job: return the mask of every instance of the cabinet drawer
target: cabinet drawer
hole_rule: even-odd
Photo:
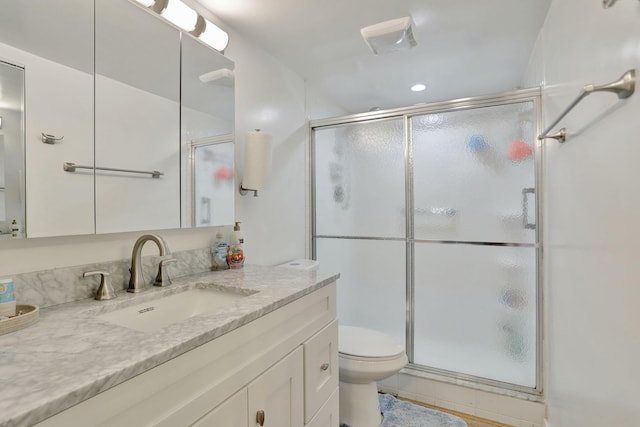
[[[304,355],[305,421],[308,423],[327,400],[338,386],[338,374],[339,370],[338,361],[338,325],[337,320],[335,320],[304,343]]]
[[[243,389],[231,397],[226,401],[211,411],[202,418],[192,425],[192,427],[205,427],[214,426],[237,427],[247,427],[248,411],[247,407],[248,403],[246,389]]]
[[[305,427],[339,427],[339,390],[336,388],[329,399],[319,410],[313,418]]]

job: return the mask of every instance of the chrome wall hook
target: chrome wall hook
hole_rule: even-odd
[[[59,138],[54,135],[41,132],[42,140],[43,143],[50,144],[54,144],[63,140],[64,136],[60,137]]]

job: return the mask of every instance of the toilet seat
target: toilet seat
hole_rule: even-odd
[[[403,345],[398,342],[392,337],[383,333],[365,328],[339,325],[339,344],[338,348],[340,357],[357,360],[372,360],[380,361],[396,359],[404,354],[404,350]]]

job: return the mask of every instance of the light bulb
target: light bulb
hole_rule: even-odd
[[[146,7],[150,7],[150,6],[154,5],[155,1],[156,0],[137,0],[135,1]]]
[[[165,9],[160,13],[163,17],[182,29],[186,31],[194,31],[197,22],[198,15],[195,11],[185,4],[180,0],[169,0]]]
[[[223,51],[227,46],[229,41],[229,37],[227,33],[211,22],[205,19],[206,24],[205,29],[199,36],[200,40],[201,40],[210,46],[219,51]]]

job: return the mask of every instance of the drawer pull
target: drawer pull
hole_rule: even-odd
[[[265,413],[264,410],[258,410],[256,416],[256,421],[260,426],[264,426],[265,417]]]
[[[320,367],[321,370],[324,371],[328,370],[329,366],[330,366],[329,363],[323,363]]]

